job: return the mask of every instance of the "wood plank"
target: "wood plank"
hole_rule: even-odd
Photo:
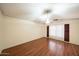
[[[10,57],[11,55],[14,56],[79,56],[79,45],[72,44],[61,41],[55,40],[56,39],[46,38],[44,37],[42,38],[28,42],[23,44],[19,45],[6,49],[3,50],[2,53],[9,53]]]

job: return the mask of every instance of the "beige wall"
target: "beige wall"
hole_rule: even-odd
[[[4,19],[3,19],[3,25],[2,25],[3,26],[3,39],[4,41],[1,41],[1,42],[4,42],[4,44],[0,46],[3,46],[3,49],[8,48],[16,45],[15,45],[22,44],[22,43],[28,42],[28,41],[34,40],[34,39],[41,38],[41,37],[45,37],[46,36],[46,31],[45,30],[46,30],[46,28],[44,24],[38,24],[39,23],[31,22],[31,21],[23,20],[23,19],[17,19],[17,18],[7,17],[7,16],[4,16]],[[4,45],[4,46],[3,45]]]
[[[73,20],[70,20],[58,21],[51,24],[51,25],[64,24],[70,24],[70,43],[77,44],[79,45],[79,20],[75,20],[77,19]]]
[[[0,10],[0,54],[2,49],[3,49],[3,43],[4,43],[3,39],[2,35],[3,37],[2,33],[3,35],[3,28],[2,30],[3,26],[2,28],[3,22],[2,24],[3,20],[3,16]]]
[[[2,19],[2,15],[0,11],[0,53],[2,48],[1,45],[2,47],[1,39],[2,41],[2,36],[1,33],[2,35],[1,25]]]

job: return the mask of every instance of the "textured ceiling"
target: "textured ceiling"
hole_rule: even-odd
[[[12,17],[15,17],[27,20],[32,20],[37,22],[41,21],[39,22],[45,22],[46,16],[44,13],[45,10],[50,10],[51,12],[49,15],[49,16],[51,20],[55,19],[59,19],[72,18],[79,18],[79,4],[57,4],[59,3],[55,4],[57,3],[45,4],[35,3],[37,4],[31,3],[1,3],[0,6],[0,8],[3,14],[4,15]]]

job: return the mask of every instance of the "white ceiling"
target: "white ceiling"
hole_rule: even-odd
[[[79,18],[79,4],[75,3],[77,4],[72,3],[70,4],[60,4],[56,3],[58,4],[54,3],[48,4],[43,3],[45,4],[41,3],[43,4],[37,3],[33,4],[35,3],[1,3],[0,6],[0,8],[4,16],[5,14],[7,16],[21,18],[27,20],[31,20],[39,22],[40,21],[41,22],[45,22],[45,18],[46,18],[44,14],[43,13],[44,11],[48,9],[52,11],[51,12],[49,15],[51,20],[58,18],[57,19],[71,18]]]

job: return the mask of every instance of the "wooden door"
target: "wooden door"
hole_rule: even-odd
[[[69,24],[65,24],[64,27],[64,41],[70,42],[69,41]]]
[[[49,26],[47,26],[47,37],[49,37]]]

